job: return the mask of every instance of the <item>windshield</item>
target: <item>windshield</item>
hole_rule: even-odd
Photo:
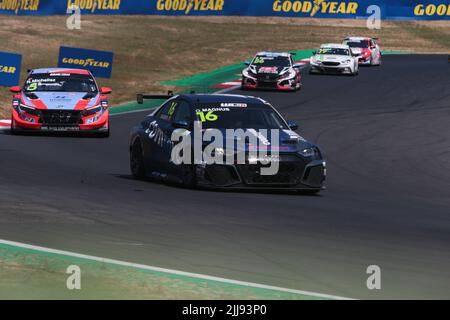
[[[196,110],[197,120],[202,121],[202,127],[206,129],[210,128],[225,129],[288,129],[284,121],[274,109],[261,106],[253,106],[242,103],[222,103],[220,104],[201,104]]]
[[[44,74],[38,74],[30,75],[28,79],[25,81],[24,90],[26,92],[47,91],[70,92],[76,92],[97,93],[98,89],[92,76],[88,75],[74,74],[59,74],[48,73]]]
[[[290,59],[287,57],[280,56],[276,57],[266,56],[256,56],[252,62],[252,64],[258,67],[289,67],[290,65]]]
[[[350,55],[349,51],[348,49],[334,48],[322,48],[316,53],[319,54],[336,55]]]
[[[345,44],[352,48],[368,48],[368,41],[356,41],[352,42],[346,42]]]

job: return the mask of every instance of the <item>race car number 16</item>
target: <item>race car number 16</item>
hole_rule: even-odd
[[[213,111],[209,111],[205,113],[206,112],[199,111],[195,114],[200,118],[201,122],[210,121],[215,121],[219,118],[218,117]]]

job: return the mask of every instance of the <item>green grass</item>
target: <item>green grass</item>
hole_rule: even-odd
[[[0,299],[166,299],[192,299],[196,300],[205,299],[281,299],[285,300],[308,299],[317,299],[316,297],[273,290],[264,289],[195,278],[188,276],[124,266],[64,255],[44,252],[4,244],[0,244]],[[81,270],[81,290],[67,290],[66,282],[69,275],[66,271],[69,265],[78,265]]]

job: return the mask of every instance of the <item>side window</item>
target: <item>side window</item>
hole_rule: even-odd
[[[177,102],[172,100],[163,105],[163,106],[158,112],[155,117],[166,121],[170,121],[175,111],[177,104]]]
[[[186,101],[181,101],[178,105],[175,116],[174,116],[172,120],[175,121],[183,120],[189,122],[187,123],[191,123],[192,118],[191,115],[191,109],[189,105]]]

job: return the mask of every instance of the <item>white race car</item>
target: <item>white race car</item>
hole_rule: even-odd
[[[323,44],[318,51],[313,53],[315,55],[310,58],[310,73],[327,73],[340,74],[359,75],[359,70],[358,57],[352,55],[351,51],[348,45],[338,44]]]
[[[377,41],[378,39],[363,37],[348,37],[344,39],[343,43],[349,46],[351,50],[353,55],[358,55],[359,60],[359,64],[366,65],[373,65],[377,66],[381,65],[382,57],[381,50]]]

